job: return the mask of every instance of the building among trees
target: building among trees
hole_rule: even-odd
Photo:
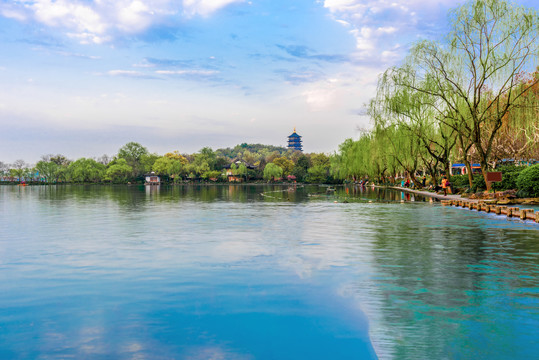
[[[297,150],[302,151],[302,139],[301,141],[302,136],[301,136],[296,133],[296,129],[294,127],[294,132],[289,136],[288,137],[288,149]]]

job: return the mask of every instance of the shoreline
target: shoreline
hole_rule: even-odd
[[[539,210],[529,209],[523,207],[502,205],[492,201],[479,199],[471,199],[465,198],[460,195],[443,195],[429,192],[397,187],[387,187],[394,190],[408,192],[427,197],[434,198],[440,201],[443,206],[449,206],[460,207],[463,209],[476,210],[479,212],[493,213],[497,215],[503,215],[509,218],[517,218],[523,221],[532,221],[539,224]],[[516,205],[527,205],[525,204],[513,204]]]
[[[448,195],[443,195],[427,191],[415,190],[406,188],[390,186],[386,188],[388,188],[399,191],[403,191],[412,193],[423,196],[428,197],[434,198],[441,201],[444,200],[451,200],[464,201],[474,203],[484,203],[492,205],[507,206],[507,205],[524,206],[539,206],[538,198],[521,198],[515,201],[513,200],[485,199],[473,199],[456,194]]]
[[[478,202],[481,200],[477,199],[472,199],[464,198],[460,195],[452,194],[454,195],[443,195],[427,191],[416,190],[405,188],[393,186],[389,186],[384,188],[388,188],[399,191],[403,191],[412,193],[423,196],[428,197],[434,198],[438,200],[465,200],[471,202]],[[383,188],[385,187],[380,186],[378,187]]]

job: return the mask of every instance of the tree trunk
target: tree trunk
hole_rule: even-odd
[[[487,181],[488,164],[486,164],[486,162],[482,160],[481,161],[481,169],[484,179],[486,185],[486,189],[489,193],[491,191],[492,185],[491,183]]]
[[[444,167],[445,175],[447,176],[448,180],[451,174],[450,169],[450,165],[449,161],[445,160],[447,161],[444,161]]]
[[[465,156],[464,161],[467,171],[467,172],[469,183],[470,188],[474,187],[473,186],[473,179],[472,168],[467,156]]]

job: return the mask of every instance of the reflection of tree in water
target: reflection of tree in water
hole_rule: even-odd
[[[515,355],[515,345],[532,339],[530,335],[539,324],[539,311],[522,308],[520,301],[537,304],[539,248],[536,229],[499,229],[481,226],[481,219],[462,217],[462,210],[446,211],[440,208],[403,206],[397,211],[379,208],[369,215],[377,219],[372,251],[374,258],[373,264],[379,277],[374,280],[374,291],[379,295],[380,303],[376,304],[381,323],[374,340],[380,343],[386,352],[398,359],[457,358],[473,356],[496,358],[509,358]],[[524,355],[537,351],[537,344],[535,350],[525,346],[519,354]],[[527,292],[522,289],[536,289]]]
[[[192,184],[151,186],[135,185],[71,185],[54,185],[37,187],[40,199],[60,201],[72,199],[79,203],[94,202],[98,199],[103,200],[110,200],[129,210],[139,211],[144,210],[146,205],[152,203],[174,203],[183,201],[204,202],[224,201],[239,202],[243,203],[263,200],[267,202],[280,201],[294,203],[312,201],[350,201],[397,202],[401,200],[398,192],[381,189],[362,188],[358,186],[338,187],[335,192],[326,192],[327,186],[286,184]]]
[[[429,200],[427,198],[405,192],[396,191],[391,189],[367,186],[352,185],[338,186],[334,195],[340,200],[344,200],[345,199],[350,202],[360,202],[364,201],[381,202],[401,202],[401,200],[419,202],[424,202]]]

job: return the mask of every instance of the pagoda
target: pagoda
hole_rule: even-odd
[[[289,136],[288,137],[288,149],[302,151],[302,141],[301,139],[302,137],[296,133],[296,129],[294,127],[294,132]]]

